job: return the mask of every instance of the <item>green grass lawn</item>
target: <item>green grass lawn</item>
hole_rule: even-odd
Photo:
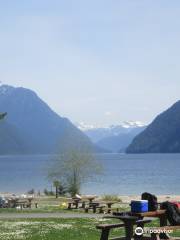
[[[113,221],[108,219],[103,219],[103,215],[99,215],[98,214],[99,218],[89,219],[79,219],[75,218],[71,219],[21,219],[19,214],[19,219],[13,220],[0,220],[0,240],[72,240],[100,240],[100,231],[96,229],[96,225],[103,223],[110,223]],[[0,209],[0,213],[51,213],[55,212],[70,213],[76,212],[77,213],[84,213],[84,210],[67,210],[62,207],[62,203],[68,200],[62,198],[58,199],[51,197],[44,197],[38,199],[38,209],[33,208],[20,210],[14,209]],[[124,236],[124,229],[116,229],[112,231],[112,236]],[[129,210],[129,205],[119,205],[114,207],[119,207],[122,211]],[[158,226],[158,221],[154,221],[149,226]],[[180,236],[180,232],[176,232],[173,236]],[[118,220],[112,222],[119,222]]]
[[[96,225],[102,223],[110,223],[112,220],[102,219],[37,219],[27,220],[20,219],[16,220],[0,220],[0,239],[5,240],[63,240],[99,240],[100,236],[100,232],[95,228]],[[123,230],[115,229],[112,234],[114,236],[123,236],[124,234]],[[180,236],[180,232],[176,232],[176,236]],[[157,222],[152,225],[156,226]]]
[[[68,202],[67,198],[63,198],[63,197],[57,199],[54,197],[40,197],[36,199],[34,199],[32,205],[32,209],[27,209],[27,208],[20,210],[21,209],[12,208],[6,209],[0,208],[0,213],[30,213],[28,212],[35,213],[55,213],[53,212],[68,213],[72,212],[81,213],[85,213],[84,209],[81,209],[67,210],[67,207],[63,207],[62,204]],[[121,211],[125,211],[129,210],[129,206],[128,205],[116,204],[114,205],[115,211],[117,207]],[[38,207],[36,210],[34,203],[36,202],[38,203]],[[90,212],[91,214],[91,211]]]
[[[95,226],[105,220],[92,219],[41,219],[25,220],[20,219],[16,220],[0,220],[0,239],[7,240],[65,240],[81,240],[79,239],[86,240],[98,240],[100,235],[98,230],[96,230]],[[110,222],[108,219],[104,222]]]

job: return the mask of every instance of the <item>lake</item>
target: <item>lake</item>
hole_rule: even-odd
[[[136,155],[132,154],[128,155],[124,154],[99,154],[97,157],[98,161],[102,162],[104,169],[104,174],[92,182],[87,183],[83,185],[82,192],[85,194],[114,194],[125,195],[140,194],[146,190],[155,194],[180,194],[180,154],[148,154]],[[26,156],[0,156],[0,192],[7,192],[22,193],[33,188],[41,191],[45,188],[51,189],[51,184],[48,182],[46,177],[47,167],[52,160],[54,156],[44,155],[30,155]]]

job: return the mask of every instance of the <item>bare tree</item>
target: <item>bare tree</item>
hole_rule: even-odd
[[[52,180],[58,179],[68,190],[69,193],[73,196],[78,193],[80,193],[80,191],[82,184],[86,182],[90,179],[94,177],[102,172],[102,168],[101,164],[97,162],[94,155],[89,151],[83,152],[77,149],[69,149],[69,150],[59,155],[53,164],[49,169],[49,178]]]

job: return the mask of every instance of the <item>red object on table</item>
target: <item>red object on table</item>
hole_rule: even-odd
[[[172,201],[170,202],[173,203],[179,210],[180,208],[180,202]]]

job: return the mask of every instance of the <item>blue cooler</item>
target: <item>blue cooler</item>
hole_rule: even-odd
[[[148,201],[146,200],[137,200],[139,201],[135,200],[132,200],[130,206],[131,204],[131,212],[136,213],[148,212]]]

